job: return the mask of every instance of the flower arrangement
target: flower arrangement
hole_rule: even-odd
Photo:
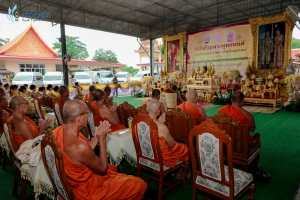
[[[225,72],[224,70],[223,76],[224,78],[229,80],[233,80],[237,81],[239,77],[240,78],[241,77],[240,72],[237,70],[226,70]]]
[[[137,87],[141,87],[141,82],[136,80],[133,80],[130,82],[133,87],[136,88]]]
[[[143,76],[142,83],[142,84],[146,84],[149,83],[149,84],[154,81],[154,77],[152,76],[145,76],[144,78]]]
[[[296,75],[293,74],[288,76],[285,78],[285,83],[289,85],[291,85],[292,88],[299,88],[300,86],[300,74]]]

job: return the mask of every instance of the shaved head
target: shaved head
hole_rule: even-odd
[[[64,94],[65,92],[69,91],[68,87],[64,85],[63,85],[59,87],[59,91],[60,95]]]
[[[155,99],[152,99],[147,102],[147,106],[146,109],[149,114],[155,113],[159,110],[160,106],[161,105],[159,101]]]
[[[102,100],[105,95],[103,91],[99,89],[97,89],[93,92],[93,96],[95,100],[95,101],[99,101]]]
[[[75,99],[74,99],[66,102],[63,107],[63,118],[65,123],[70,122],[74,122],[77,117],[88,109],[87,105],[81,100]]]
[[[25,101],[25,98],[21,96],[14,96],[10,99],[9,104],[9,108],[13,110],[15,110],[16,106],[18,106],[22,101],[23,98]]]
[[[236,91],[232,94],[231,99],[232,103],[234,103],[238,104],[242,103],[242,102],[244,99],[244,94],[243,93],[239,91]]]

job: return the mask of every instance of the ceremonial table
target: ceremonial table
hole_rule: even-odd
[[[107,136],[107,153],[111,163],[116,166],[117,166],[121,163],[122,159],[125,159],[130,165],[135,166],[136,166],[136,159],[137,161],[135,147],[133,141],[132,134],[130,129],[124,129],[126,130],[121,130],[110,133]]]

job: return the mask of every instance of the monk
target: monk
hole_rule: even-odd
[[[11,123],[13,131],[13,137],[18,147],[19,147],[27,140],[32,139],[39,135],[43,134],[44,130],[50,125],[52,121],[51,119],[39,120],[39,124],[37,127],[31,119],[26,116],[30,109],[29,103],[24,97],[20,96],[15,96],[13,97],[12,97],[9,103],[9,108],[12,109],[13,113],[12,117],[9,120]]]
[[[182,111],[191,115],[195,117],[197,117],[196,118],[198,122],[202,120],[200,119],[204,119],[206,118],[206,114],[205,111],[202,106],[198,105],[198,95],[195,89],[190,89],[187,94],[187,101],[182,103],[178,106],[176,106],[182,110]]]
[[[97,89],[93,92],[93,96],[95,101],[91,103],[91,106],[96,110],[98,110],[98,116],[100,120],[101,121],[108,120],[108,122],[112,125],[110,126],[111,132],[113,132],[119,130],[126,129],[126,127],[120,123],[116,110],[117,110],[117,106],[116,103],[112,103],[114,104],[109,108],[104,104],[105,96],[104,92],[102,90],[98,89]]]
[[[11,111],[8,107],[8,101],[5,95],[3,94],[4,90],[3,88],[0,88],[0,119],[2,119],[2,117],[10,118],[11,117],[13,113],[12,110]]]
[[[83,100],[86,101],[91,101],[93,98],[93,92],[94,92],[96,88],[94,85],[90,85],[92,86],[89,86],[89,93],[84,95]]]
[[[113,97],[110,97],[111,92],[111,88],[107,86],[104,88],[105,98],[104,102],[107,107],[108,105],[108,107],[113,105]]]
[[[254,117],[251,113],[241,107],[244,105],[244,95],[243,93],[239,91],[235,91],[232,95],[231,99],[232,105],[227,105],[219,109],[218,114],[222,113],[243,123],[248,125],[249,126],[249,130],[253,132],[256,128]]]
[[[58,98],[58,99],[63,106],[65,102],[69,100],[70,100],[69,97],[69,90],[67,86],[63,85],[59,87],[59,91],[60,95]]]
[[[112,165],[108,165],[106,146],[106,138],[109,131],[110,130],[108,121],[100,122],[100,126],[95,128],[95,137],[89,142],[80,131],[83,128],[87,126],[88,114],[89,111],[87,106],[82,100],[71,100],[66,102],[63,108],[63,116],[65,124],[55,129],[53,133],[62,151],[64,162],[64,167],[67,178],[72,190],[75,195],[76,199],[94,200],[117,199],[141,199],[148,185],[142,179],[132,176],[128,176],[124,174],[120,174],[116,173],[116,167]],[[93,150],[98,142],[100,146],[100,153],[98,158]]]
[[[162,114],[166,112],[165,107],[163,103],[163,102],[160,101],[160,90],[156,89],[153,89],[152,94],[152,98],[143,102],[142,105],[142,106],[147,104],[149,100],[153,99],[159,101],[160,103],[160,108],[161,114]]]
[[[181,96],[179,92],[177,90],[177,86],[176,85],[172,85],[171,89],[172,87],[172,91],[173,91],[177,93],[177,105],[179,105],[184,102],[184,101]]]
[[[168,129],[166,125],[157,120],[157,117],[160,113],[160,103],[156,100],[150,100],[147,104],[147,111],[149,115],[150,118],[157,124],[158,130],[159,142],[163,158],[163,164],[170,167],[174,167],[176,164],[176,160],[187,161],[188,163],[189,159],[189,148],[183,144],[175,142]]]

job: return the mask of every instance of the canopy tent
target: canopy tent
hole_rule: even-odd
[[[0,1],[0,13],[8,13],[8,7],[12,8],[17,2],[17,9],[22,13],[35,13],[40,12],[49,13],[50,18],[42,19],[57,23],[64,22],[65,24],[70,25],[98,30],[151,39],[158,38],[164,35],[171,35],[180,32],[197,30],[245,21],[251,18],[261,16],[272,16],[284,12],[287,6],[292,5],[300,7],[300,1],[298,0],[218,0],[153,0],[103,0],[99,1],[93,0],[31,0],[13,1],[8,0],[4,1]]]

